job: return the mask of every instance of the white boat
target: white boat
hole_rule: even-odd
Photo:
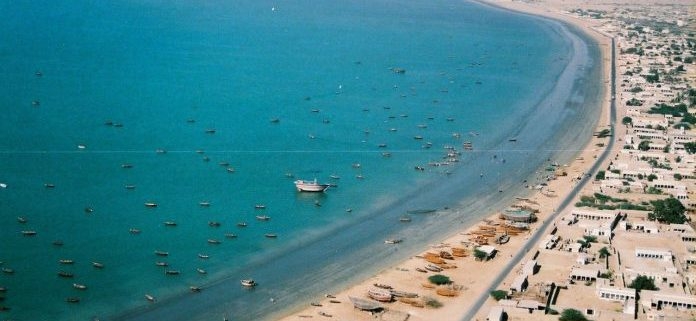
[[[244,279],[240,281],[242,286],[248,287],[252,287],[256,286],[256,282],[252,279]]]
[[[371,299],[382,302],[390,302],[393,298],[390,291],[385,290],[381,289],[369,289],[367,294]]]
[[[319,184],[315,178],[313,181],[298,180],[294,181],[294,183],[298,191],[303,192],[323,192],[328,188],[331,186],[328,184]]]

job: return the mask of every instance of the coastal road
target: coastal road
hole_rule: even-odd
[[[547,229],[567,207],[575,199],[578,194],[592,178],[591,174],[595,174],[612,152],[616,141],[615,130],[616,117],[615,92],[616,91],[615,42],[614,37],[611,40],[611,63],[610,126],[612,131],[612,135],[607,147],[597,159],[588,172],[588,174],[583,177],[563,200],[556,210],[545,220],[541,224],[538,228],[524,244],[522,248],[508,261],[504,268],[474,302],[470,308],[461,320],[465,321],[472,320],[488,298],[490,292],[498,288],[503,280],[510,274],[514,267],[518,265],[522,259],[538,242],[542,235],[544,235]]]

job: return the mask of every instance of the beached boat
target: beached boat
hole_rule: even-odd
[[[425,270],[426,269],[433,272],[441,272],[443,269],[437,266],[432,264],[429,264],[425,266]]]
[[[257,283],[252,279],[244,279],[240,281],[241,285],[247,287],[253,287],[257,285]]]
[[[372,301],[367,300],[359,298],[349,296],[349,298],[353,304],[355,308],[359,308],[358,309],[367,311],[378,310],[382,309],[381,305]]]
[[[416,271],[423,273],[427,273],[427,270],[417,267],[419,268],[415,268]]]
[[[241,227],[247,227],[248,224],[245,222],[240,222],[236,224],[238,225],[236,226]]]
[[[382,302],[388,302],[392,301],[392,295],[390,291],[382,289],[376,289],[372,288],[374,289],[369,289],[367,294],[371,299]]]
[[[319,184],[315,178],[313,181],[298,180],[294,181],[294,183],[296,187],[299,192],[323,192],[331,186],[328,184]]]
[[[393,289],[393,287],[389,285],[385,284],[375,283],[373,285],[378,288],[389,290]]]

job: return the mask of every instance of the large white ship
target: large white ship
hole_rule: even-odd
[[[315,178],[313,181],[298,180],[294,181],[294,183],[298,191],[303,192],[322,192],[326,190],[331,185],[327,184],[319,184]]]

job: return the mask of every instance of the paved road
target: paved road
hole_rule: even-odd
[[[490,292],[498,288],[501,283],[520,262],[525,255],[534,247],[552,222],[556,220],[558,215],[574,200],[577,195],[592,178],[589,174],[582,178],[567,196],[563,200],[556,210],[549,216],[524,244],[522,248],[511,258],[499,274],[479,296],[467,313],[463,316],[462,320],[465,321],[471,320],[481,308],[487,299]],[[615,50],[615,41],[612,37],[611,64],[611,88],[610,121],[610,125],[612,132],[612,137],[609,141],[608,146],[595,162],[588,173],[596,173],[613,150],[616,138],[614,131],[616,120],[616,112],[615,97],[616,85]]]

